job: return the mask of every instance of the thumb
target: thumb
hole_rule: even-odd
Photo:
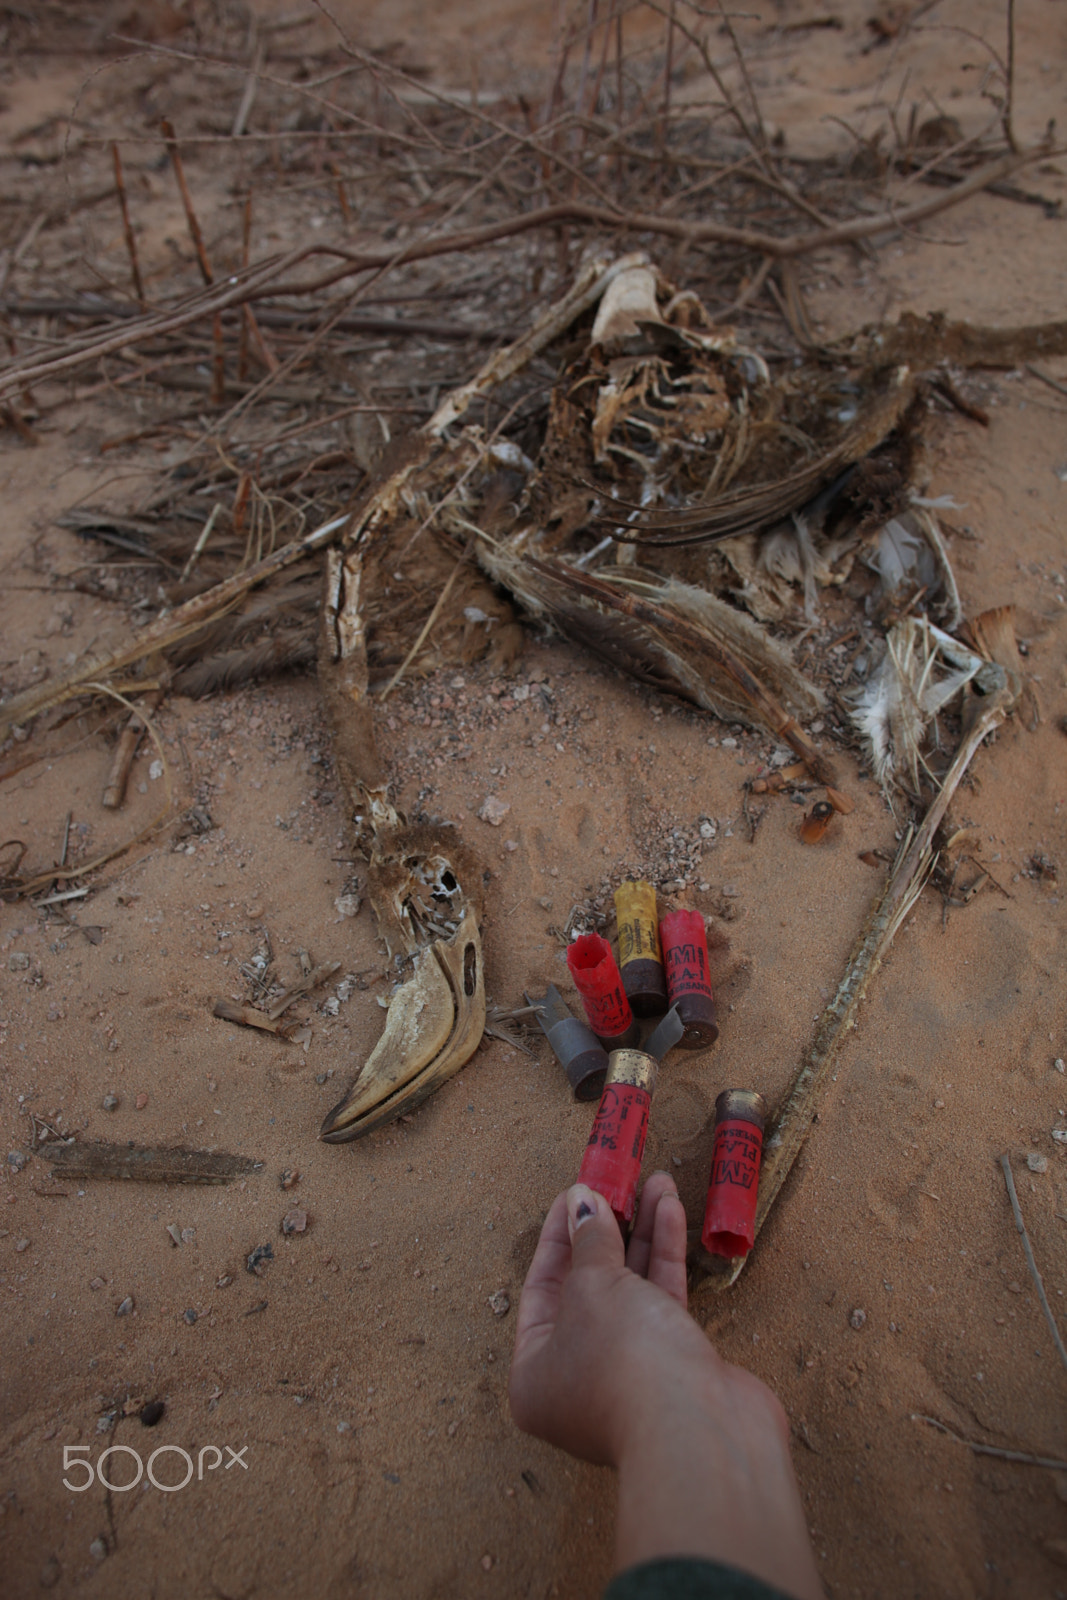
[[[619,1226],[606,1199],[585,1185],[577,1183],[567,1191],[567,1217],[572,1253],[572,1264],[575,1269],[622,1268],[625,1264],[625,1250]]]

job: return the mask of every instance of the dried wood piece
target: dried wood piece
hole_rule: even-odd
[[[123,803],[130,769],[146,725],[146,713],[156,710],[162,698],[162,690],[158,690],[143,697],[137,704],[137,711],[128,720],[118,740],[101,803],[107,809],[118,809]]]
[[[252,1027],[275,1035],[287,1041],[291,1040],[298,1025],[294,1023],[283,1024],[250,1004],[234,1003],[220,998],[214,1004],[212,1014],[217,1018],[229,1021],[239,1025]]]
[[[758,1236],[808,1135],[821,1094],[869,984],[889,948],[897,931],[917,900],[937,860],[933,841],[946,811],[972,759],[988,734],[1004,721],[1016,703],[1005,673],[1001,687],[986,695],[986,708],[961,744],[937,794],[914,837],[906,834],[894,867],[853,948],[837,990],[821,1016],[815,1036],[776,1115],[765,1146],[755,1224]],[[701,1262],[709,1273],[699,1288],[725,1289],[737,1280],[748,1257],[721,1263]]]
[[[52,1177],[56,1179],[77,1179],[132,1180],[156,1183],[222,1185],[260,1170],[263,1164],[249,1157],[218,1151],[195,1151],[179,1147],[159,1148],[107,1143],[81,1144],[59,1145],[51,1151]]]
[[[338,971],[342,964],[339,960],[318,965],[305,974],[298,982],[283,992],[270,1006],[267,1015],[273,1021],[280,1017],[292,1002],[300,996],[312,991],[324,983]]]
[[[0,739],[6,738],[11,728],[87,687],[93,679],[100,678],[172,646],[224,612],[248,590],[328,542],[349,519],[344,514],[279,549],[142,628],[120,650],[107,654],[87,657],[66,672],[9,698],[0,709]]]
[[[312,295],[344,279],[444,254],[471,252],[505,238],[570,222],[585,223],[591,227],[667,235],[688,246],[723,242],[768,258],[794,258],[835,245],[899,230],[938,213],[1048,155],[1050,147],[1044,142],[1025,151],[995,159],[949,190],[896,212],[890,211],[787,237],[705,221],[694,223],[656,213],[639,213],[609,206],[572,202],[553,204],[488,225],[430,237],[396,248],[356,251],[334,242],[303,246],[213,284],[175,309],[129,319],[121,329],[68,341],[63,355],[18,357],[0,365],[0,396],[88,365],[128,347],[175,332],[227,309],[275,296]],[[312,280],[283,280],[282,273],[316,256],[341,257],[341,264]],[[1060,353],[1059,342],[1028,350],[1007,365],[1028,357]],[[964,364],[983,364],[980,352],[977,360]]]
[[[1063,1365],[1067,1368],[1067,1351],[1046,1294],[1042,1278],[1036,1262],[1017,1196],[1009,1155],[1005,1153],[999,1158],[1017,1230],[1020,1236],[1029,1271],[1038,1293],[1039,1300],[1056,1349]]]

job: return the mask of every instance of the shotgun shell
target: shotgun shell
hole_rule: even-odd
[[[557,1059],[563,1067],[577,1099],[587,1101],[599,1098],[604,1085],[609,1056],[587,1024],[573,1015],[554,985],[549,985],[543,999],[534,999],[527,993],[526,1000],[535,1010],[538,1021]]]
[[[649,1109],[658,1069],[657,1060],[639,1049],[619,1049],[611,1052],[605,1085],[577,1180],[593,1189],[608,1201],[622,1227],[633,1219],[640,1171],[649,1117]]]
[[[670,1003],[677,1006],[685,1031],[679,1043],[681,1048],[702,1049],[714,1044],[719,1032],[710,980],[707,944],[704,920],[699,912],[680,910],[666,914],[660,921],[660,933]]]
[[[731,1258],[747,1255],[754,1243],[754,1226],[766,1105],[760,1094],[746,1090],[723,1090],[716,1099],[713,1156],[701,1241],[708,1253]]]
[[[655,888],[646,880],[625,881],[615,890],[614,897],[618,926],[619,964],[624,988],[634,1014],[642,1018],[661,1015],[667,1008],[667,990],[658,934]]]
[[[628,1047],[637,1043],[639,1033],[610,944],[599,934],[590,932],[573,941],[566,951],[568,968],[581,996],[590,1025],[595,1035],[608,1050]]]

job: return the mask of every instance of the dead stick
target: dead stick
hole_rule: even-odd
[[[212,1014],[217,1018],[261,1030],[288,1040],[291,1036],[292,1024],[283,1024],[249,1004],[235,1004],[220,998],[214,1004]]]
[[[335,244],[303,246],[281,258],[271,258],[232,281],[217,285],[180,309],[130,320],[123,328],[104,335],[67,342],[67,354],[51,358],[14,360],[0,368],[0,396],[25,384],[53,378],[148,339],[174,333],[221,310],[280,294],[306,296],[353,275],[447,254],[472,252],[496,241],[570,220],[605,228],[662,234],[688,244],[727,243],[774,258],[793,257],[919,222],[988,187],[1028,163],[1057,153],[1046,144],[993,162],[952,189],[893,214],[888,212],[804,234],[783,238],[749,229],[731,228],[708,222],[696,223],[575,202],[560,202],[498,223],[411,243],[400,251],[352,251]],[[278,281],[280,273],[318,255],[342,256],[343,264],[314,280]]]
[[[131,766],[146,725],[141,713],[156,710],[162,698],[162,690],[144,696],[138,703],[138,713],[129,718],[119,738],[101,803],[105,808],[114,809],[122,807]]]
[[[257,33],[251,63],[242,95],[231,130],[231,137],[240,138],[245,132],[247,121],[252,109],[258,87],[259,79],[266,57],[266,39]]]
[[[1056,1471],[1067,1471],[1067,1461],[1040,1456],[1034,1453],[1017,1451],[989,1445],[962,1437],[935,1418],[921,1414],[911,1414],[911,1420],[929,1425],[975,1453],[1010,1462],[1037,1466]]]
[[[267,1014],[272,1021],[280,1017],[294,1000],[318,987],[334,975],[341,967],[341,961],[333,961],[321,964],[307,973],[295,984],[283,992],[270,1006]]]
[[[136,295],[141,309],[145,311],[147,303],[140,270],[135,238],[130,218],[122,164],[117,142],[112,144],[112,150],[115,181],[122,216],[126,246],[130,260],[132,277]]]
[[[462,569],[469,559],[466,550],[456,563],[416,639],[382,693],[380,699],[382,703],[400,682],[408,668],[417,656],[443,609]]]
[[[178,186],[188,226],[205,286],[211,287],[214,277],[186,178],[183,164],[175,132],[169,120],[163,117],[161,127]]]
[[[1045,1291],[1041,1275],[1038,1269],[1022,1214],[1016,1191],[1009,1155],[1006,1153],[999,1157],[1017,1230],[1021,1239],[1028,1267],[1039,1296],[1039,1300],[1056,1348],[1062,1363],[1067,1369],[1067,1353]]]
[[[56,678],[15,695],[0,706],[0,739],[6,738],[11,728],[75,693],[83,692],[95,680],[169,647],[230,608],[248,590],[327,543],[349,521],[348,513],[341,515],[192,599],[140,630],[135,639],[113,653],[89,657]]]
[[[213,287],[214,276],[186,177],[178,143],[172,124],[165,117],[160,123],[179,189],[187,222],[205,287]],[[213,361],[211,395],[211,403],[220,408],[225,402],[225,361],[221,313],[216,309],[213,318]]]
[[[821,1016],[816,1034],[775,1117],[765,1148],[754,1228],[757,1236],[777,1199],[809,1133],[820,1095],[870,982],[889,949],[896,932],[918,898],[934,864],[933,839],[948,806],[972,758],[986,737],[1004,720],[1013,704],[1007,686],[990,694],[991,701],[961,745],[913,840],[905,839],[892,872],[852,950],[836,992]],[[717,1264],[707,1282],[716,1289],[728,1288],[742,1272],[747,1258],[740,1258],[720,1270]]]

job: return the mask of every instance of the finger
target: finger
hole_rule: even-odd
[[[516,1331],[516,1347],[531,1329],[546,1324],[553,1324],[557,1314],[560,1290],[571,1264],[571,1250],[567,1214],[567,1197],[565,1193],[557,1196],[548,1213],[522,1289]]]
[[[571,1242],[572,1268],[576,1272],[607,1268],[622,1269],[625,1265],[625,1252],[619,1226],[606,1199],[585,1185],[578,1184],[569,1189],[566,1196],[567,1218]]]
[[[647,1277],[652,1246],[654,1223],[657,1208],[664,1194],[678,1194],[673,1178],[667,1172],[656,1172],[649,1177],[642,1193],[635,1225],[626,1253],[626,1264],[637,1276]]]
[[[663,1193],[655,1211],[652,1242],[647,1274],[648,1281],[670,1294],[683,1308],[687,1308],[687,1277],[686,1273],[687,1229],[684,1207],[676,1194]]]

